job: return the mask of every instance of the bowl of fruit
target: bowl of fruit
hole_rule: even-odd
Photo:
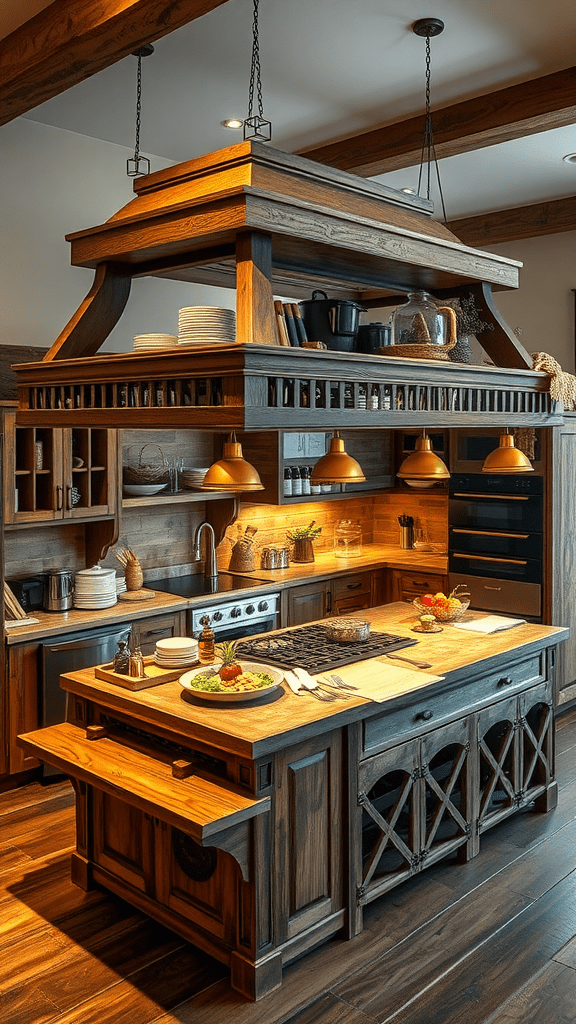
[[[413,605],[419,615],[433,615],[436,620],[442,622],[452,622],[461,620],[470,605],[470,594],[465,592],[457,593],[462,590],[461,584],[450,592],[448,596],[441,592],[434,594],[425,594],[413,600]]]

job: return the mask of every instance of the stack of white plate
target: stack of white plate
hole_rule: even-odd
[[[157,641],[154,659],[157,665],[168,669],[175,668],[185,668],[198,663],[198,641],[188,637],[171,637]]]
[[[75,575],[74,593],[73,597],[74,607],[82,609],[91,610],[106,608],[115,605],[117,601],[116,578],[116,573],[115,569],[102,568],[97,565],[91,568],[79,571]]]
[[[117,596],[118,594],[126,592],[127,588],[125,576],[120,574],[119,576],[117,573],[115,583]]]
[[[187,489],[191,489],[200,488],[202,484],[209,467],[203,468],[199,468],[185,467],[180,473],[179,475],[182,486]]]
[[[178,338],[171,334],[143,334],[134,336],[133,347],[134,351],[143,351],[159,349],[168,349],[175,348],[178,343]]]
[[[187,307],[179,310],[179,320],[178,343],[182,345],[210,345],[216,343],[234,343],[236,338],[235,322],[236,318],[234,310],[216,307]]]

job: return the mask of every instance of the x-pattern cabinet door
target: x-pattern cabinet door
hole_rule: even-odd
[[[517,697],[510,697],[482,711],[477,718],[478,775],[477,784],[478,817],[476,830],[478,834],[505,818],[517,808],[517,795],[519,787],[518,738],[517,718],[518,710]]]
[[[425,735],[421,740],[421,758],[422,840],[420,855],[421,866],[425,867],[457,849],[468,859],[472,854],[470,843],[473,831],[473,808],[471,738],[472,719],[468,717]]]
[[[554,720],[551,683],[544,683],[520,695],[518,699],[518,721],[520,765],[519,772],[519,787],[517,797],[518,806],[525,805],[545,793],[553,779],[554,751]],[[555,804],[555,798],[548,796],[544,809],[551,809]]]

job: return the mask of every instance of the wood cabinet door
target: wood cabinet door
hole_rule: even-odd
[[[155,832],[154,821],[148,814],[101,790],[93,789],[94,824],[93,849],[94,863],[137,890],[150,896],[155,897]]]
[[[537,798],[549,785],[554,775],[554,719],[551,683],[544,683],[519,695],[519,715],[520,737],[519,745],[520,767],[519,791],[518,798],[521,804],[526,804]]]
[[[275,928],[274,944],[284,942],[342,910],[344,906],[344,865],[347,859],[348,834],[344,814],[344,770],[342,762],[342,739],[340,729],[278,753],[275,762],[275,794],[274,817],[273,900]]]
[[[39,645],[36,643],[12,645],[7,648],[7,733],[8,769],[11,774],[38,767],[40,763],[37,759],[26,755],[17,743],[17,736],[37,729],[40,723]]]
[[[518,709],[516,696],[487,707],[477,715],[477,745],[478,755],[476,786],[476,798],[478,806],[477,830],[478,834],[517,810],[516,796],[519,789],[519,768],[517,719]]]
[[[372,577],[370,571],[353,575],[336,578],[332,581],[332,614],[340,615],[368,608],[372,605]]]
[[[290,588],[287,593],[287,625],[292,626],[308,623],[325,617],[331,611],[331,584],[329,580],[321,582],[302,585]]]

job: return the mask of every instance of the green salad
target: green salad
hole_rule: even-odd
[[[217,672],[206,671],[198,674],[191,681],[191,686],[196,690],[207,692],[236,692],[251,691],[266,688],[274,685],[274,679],[265,672],[255,672],[247,671],[228,681],[223,681]]]

